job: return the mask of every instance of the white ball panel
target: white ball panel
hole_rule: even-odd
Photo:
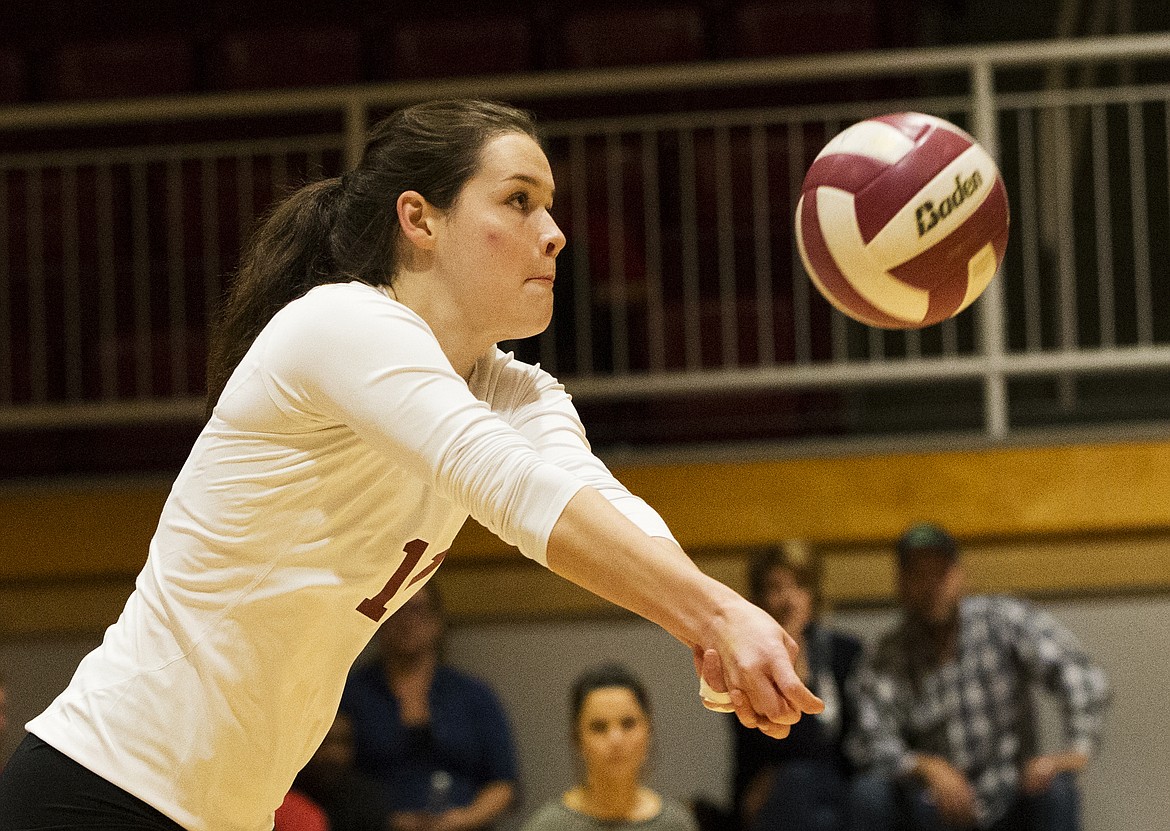
[[[882,264],[883,268],[892,268],[923,253],[960,226],[979,208],[991,192],[998,176],[997,167],[980,145],[973,145],[958,156],[902,207],[870,241],[869,248],[875,261]],[[956,191],[956,176],[962,182],[970,182],[976,171],[979,175],[979,183],[970,196],[966,196],[932,227],[928,227],[931,220],[930,212],[918,213],[929,203],[937,212]]]
[[[843,313],[862,322],[867,322],[864,316],[844,305],[828,287],[824,284],[815,270],[808,256],[804,241],[803,234],[798,231],[796,237],[799,253],[804,265],[807,275],[823,297],[833,306]],[[804,197],[802,196],[798,201],[795,214],[796,229],[802,228],[802,218]]]
[[[956,313],[965,309],[978,298],[990,283],[997,271],[998,263],[993,245],[989,242],[979,250],[970,260],[968,264],[968,279],[967,290],[963,300]]]
[[[903,158],[916,144],[902,132],[885,123],[873,121],[863,121],[846,129],[830,140],[816,158],[839,153],[866,156],[887,164],[892,164]]]
[[[929,292],[904,283],[890,274],[863,240],[855,215],[853,194],[836,188],[822,187],[817,189],[817,201],[818,219],[825,242],[836,263],[857,293],[876,308],[888,315],[906,321],[919,321],[925,318],[929,305]]]

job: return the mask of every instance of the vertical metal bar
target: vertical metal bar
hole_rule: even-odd
[[[1100,346],[1111,347],[1116,345],[1116,334],[1113,257],[1112,220],[1108,164],[1108,130],[1104,105],[1093,105],[1090,113],[1094,206],[1095,215],[1098,304]]]
[[[1149,225],[1144,133],[1144,116],[1140,103],[1132,102],[1128,106],[1128,124],[1131,186],[1132,226],[1133,235],[1135,292],[1137,323],[1137,340],[1140,345],[1153,344],[1153,331]]]
[[[80,272],[80,249],[77,183],[77,167],[67,166],[61,172],[62,254],[62,284],[64,324],[63,333],[65,396],[68,401],[77,401],[83,398],[82,322]]]
[[[166,214],[168,218],[166,231],[167,245],[169,356],[172,388],[171,396],[181,396],[187,393],[187,376],[188,354],[186,311],[186,292],[184,223],[184,192],[181,160],[169,159],[166,170],[167,188]]]
[[[368,115],[366,107],[360,98],[355,97],[348,100],[345,110],[344,173],[352,170],[360,163],[366,142],[368,125]]]
[[[866,327],[867,341],[867,357],[869,361],[880,362],[884,361],[884,335],[882,330],[875,327]]]
[[[588,176],[585,140],[579,136],[574,136],[570,144],[570,175],[572,183],[571,192],[572,203],[571,208],[578,241],[573,247],[574,310],[575,314],[574,324],[576,371],[580,376],[590,376],[593,371],[593,356],[589,245]]]
[[[96,196],[98,259],[98,274],[99,342],[101,346],[101,361],[100,376],[102,397],[109,400],[116,399],[118,394],[118,357],[119,347],[117,334],[115,236],[113,214],[114,192],[111,166],[100,163],[96,170]]]
[[[1006,437],[1009,424],[1006,377],[1003,370],[1003,361],[1006,349],[1005,323],[1006,319],[1004,292],[1001,279],[997,277],[992,280],[979,301],[979,325],[986,366],[984,382],[985,427],[990,438],[998,440]],[[972,66],[971,75],[974,134],[993,159],[999,156],[998,131],[993,69],[988,61],[978,61]]]
[[[1023,275],[1025,335],[1025,351],[1030,354],[1042,350],[1040,283],[1042,277],[1040,267],[1039,238],[1040,232],[1037,213],[1037,190],[1035,158],[1034,120],[1032,112],[1020,110],[1017,114],[1018,131],[1019,197],[1019,229]]]
[[[698,250],[698,232],[696,194],[696,164],[693,128],[681,129],[679,134],[681,240],[682,253],[683,325],[685,368],[697,370],[701,368],[701,299],[699,283]]]
[[[795,242],[791,247],[791,268],[793,295],[792,334],[794,346],[794,364],[805,365],[812,361],[812,334],[810,280],[806,273]],[[785,126],[788,143],[788,173],[789,195],[788,216],[794,216],[804,177],[805,157],[803,125],[790,121]]]
[[[772,366],[776,363],[775,300],[772,282],[771,229],[771,216],[769,194],[769,187],[767,131],[763,125],[754,124],[750,132],[755,286],[756,306],[758,311],[757,344],[760,366]]]
[[[1055,194],[1056,202],[1057,258],[1059,297],[1060,349],[1073,352],[1077,346],[1077,305],[1071,157],[1070,113],[1067,107],[1060,107],[1054,112],[1055,132],[1059,138],[1054,149],[1056,179]],[[1075,405],[1075,382],[1072,376],[1065,374],[1058,379],[1058,399],[1063,410],[1070,411]]]
[[[287,188],[289,168],[289,159],[287,151],[274,152],[271,158],[272,172],[272,187],[274,200],[282,200],[287,194]]]
[[[238,216],[240,239],[242,245],[246,245],[252,235],[255,212],[254,177],[253,165],[255,157],[249,154],[236,157],[236,175]]]
[[[905,347],[905,354],[908,359],[917,359],[922,357],[922,339],[920,330],[906,330],[903,334],[903,340]]]
[[[607,229],[610,266],[608,277],[613,370],[615,374],[629,374],[629,324],[626,269],[625,265],[626,245],[622,172],[623,158],[620,134],[608,133],[606,137],[606,168],[608,219]]]
[[[735,228],[732,201],[732,189],[730,157],[731,153],[729,127],[721,126],[716,128],[714,137],[716,201],[716,223],[719,281],[721,332],[721,365],[725,368],[735,368],[738,364],[738,300],[735,273]]]
[[[27,257],[28,277],[29,350],[31,401],[38,403],[46,402],[48,395],[47,313],[45,278],[43,182],[44,169],[31,166],[25,170],[27,191],[26,228],[28,243]]]
[[[664,310],[662,267],[661,226],[658,162],[658,133],[648,130],[642,134],[642,165],[645,218],[647,301],[647,316],[649,367],[652,372],[661,372],[665,366]]]
[[[147,168],[145,162],[131,165],[131,201],[132,273],[135,345],[135,393],[138,398],[146,398],[152,395],[152,370],[153,358],[151,308],[152,298],[150,274],[149,219]]]
[[[209,343],[218,319],[221,293],[219,224],[217,170],[218,159],[206,155],[200,161],[200,220],[202,244],[204,307]]]
[[[941,340],[941,355],[944,357],[956,357],[958,354],[958,331],[956,319],[952,318],[943,321],[939,324]]]
[[[9,200],[8,196],[10,171],[6,168],[0,168],[0,275],[6,275],[5,279],[0,279],[0,337],[4,338],[0,345],[0,402],[11,403],[13,399],[13,368],[12,306],[10,290],[11,260]]]

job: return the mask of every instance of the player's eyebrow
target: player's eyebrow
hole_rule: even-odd
[[[547,187],[547,182],[529,174],[515,173],[506,178],[505,181],[518,181],[526,183],[539,188]],[[555,196],[555,187],[549,192]]]

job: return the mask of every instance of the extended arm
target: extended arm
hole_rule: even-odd
[[[749,727],[759,726],[771,735],[783,736],[802,713],[818,713],[823,705],[798,678],[793,667],[794,642],[772,618],[723,584],[701,572],[674,542],[645,535],[593,488],[583,488],[568,503],[552,530],[547,547],[549,568],[569,580],[656,623],[708,661],[703,674],[717,691],[730,690],[738,717]]]

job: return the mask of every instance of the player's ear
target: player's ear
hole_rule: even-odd
[[[408,190],[399,195],[396,205],[396,212],[400,228],[405,238],[420,250],[431,250],[435,244],[437,210],[417,191]]]

